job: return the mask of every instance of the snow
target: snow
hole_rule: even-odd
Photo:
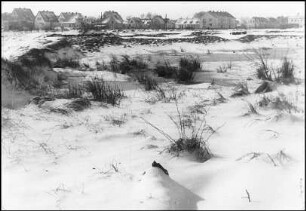
[[[226,73],[216,73],[216,68],[221,64],[228,62],[221,60],[202,63],[217,78],[240,81],[253,78],[247,82],[251,95],[231,99],[233,86],[211,85],[207,83],[188,85],[170,85],[176,87],[178,92],[186,93],[178,100],[179,109],[186,112],[190,106],[203,102],[209,104],[206,119],[208,124],[219,131],[207,141],[214,157],[201,164],[188,154],[182,153],[178,158],[164,150],[170,144],[168,140],[149,125],[144,123],[143,118],[162,129],[172,137],[178,138],[177,130],[168,115],[177,116],[175,103],[171,101],[167,103],[161,101],[149,105],[147,98],[154,95],[153,91],[147,92],[139,87],[125,92],[128,97],[123,99],[120,105],[115,107],[94,102],[90,108],[67,115],[50,112],[50,108],[64,107],[72,99],[61,99],[44,103],[41,107],[31,104],[17,110],[2,108],[2,208],[7,209],[253,209],[304,209],[305,203],[305,112],[304,108],[305,98],[304,82],[298,85],[277,85],[275,91],[265,94],[252,94],[261,82],[254,75],[254,67],[250,61],[233,61],[233,68]],[[208,48],[216,55],[230,51],[251,49],[249,44],[232,41],[205,45],[188,43],[176,43],[170,46],[133,46],[127,49],[120,46],[105,47],[99,52],[86,54],[87,59],[105,61],[113,54],[120,55],[126,53],[130,55],[145,54],[149,55],[162,50],[168,51],[184,49],[189,53],[205,53]],[[274,38],[270,40],[255,41],[250,44],[256,48],[267,46],[280,49],[289,45],[291,49],[288,54],[301,73],[299,77],[305,80],[304,40],[295,39]],[[299,111],[290,113],[257,106],[257,102],[264,96],[278,96],[284,94],[290,102],[297,106]],[[109,80],[128,81],[127,76],[119,74],[115,78],[112,73],[105,71],[82,72],[75,70],[58,68],[54,71],[70,73],[84,78],[97,76]],[[16,39],[30,48],[42,44],[38,40],[47,38],[30,33],[20,38],[15,34]],[[164,174],[160,169],[152,167],[153,160],[160,163],[168,170],[169,176]],[[218,91],[228,100],[224,103],[211,104],[218,96]],[[253,103],[259,114],[247,114],[249,109],[247,102]],[[22,52],[16,43],[15,49],[19,49],[17,54],[11,49],[6,55],[18,56]],[[123,121],[122,125],[112,124],[111,119],[119,119]],[[275,63],[280,59],[276,58],[270,61]],[[254,159],[254,152],[259,155]]]

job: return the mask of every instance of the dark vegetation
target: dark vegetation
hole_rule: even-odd
[[[156,72],[159,77],[169,78],[173,78],[176,74],[177,72],[177,68],[173,66],[170,65],[166,60],[164,64],[160,63],[158,63],[155,67],[154,71]]]
[[[193,80],[196,72],[201,70],[201,65],[199,60],[191,57],[192,58],[181,58],[179,64],[179,68],[177,74],[176,79],[178,82],[187,83],[191,83]]]
[[[125,97],[124,93],[122,92],[118,86],[112,87],[106,83],[106,82],[101,79],[97,80],[98,79],[94,79],[90,81],[87,81],[86,86],[86,90],[92,94],[94,100],[97,101],[102,102],[113,105],[113,106],[118,105],[119,105],[121,100]]]
[[[163,130],[159,128],[143,118],[142,119],[148,124],[155,129],[164,136],[170,141],[170,145],[168,149],[169,153],[173,153],[178,156],[183,152],[187,152],[194,155],[197,160],[201,162],[204,162],[210,159],[213,155],[210,150],[207,142],[210,138],[216,131],[212,127],[208,125],[205,118],[206,112],[199,116],[198,115],[182,113],[180,112],[176,101],[177,118],[170,116],[169,117],[176,127],[178,132],[179,138],[175,139],[173,138]]]

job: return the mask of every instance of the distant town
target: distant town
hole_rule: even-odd
[[[40,30],[61,30],[61,31],[74,29],[85,30],[116,29],[189,29],[248,29],[279,28],[286,29],[284,28],[304,27],[304,17],[298,14],[294,16],[287,17],[283,16],[277,17],[254,17],[238,19],[228,12],[224,11],[202,11],[194,14],[193,18],[186,18],[172,19],[166,15],[161,15],[149,13],[140,15],[140,17],[136,17],[128,16],[125,21],[117,11],[106,11],[99,16],[101,17],[91,17],[85,16],[78,12],[62,12],[58,15],[51,11],[39,11],[35,16],[30,8],[16,8],[10,13],[2,13],[1,22],[2,31],[6,31],[13,30],[17,31]]]

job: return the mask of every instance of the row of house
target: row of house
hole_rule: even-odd
[[[164,18],[159,15],[155,15],[149,18],[144,18],[134,17],[123,20],[119,13],[114,11],[107,11],[97,19],[84,17],[79,13],[63,12],[57,17],[53,11],[39,11],[35,17],[31,10],[26,8],[15,8],[12,13],[2,13],[2,27],[6,30],[13,30],[52,29],[56,27],[77,28],[84,22],[88,24],[92,24],[101,28],[118,29],[126,28],[137,29],[181,29],[214,29],[218,28],[223,29],[230,29],[236,27],[236,18],[227,12],[218,12],[212,11],[206,12],[202,12],[200,17],[188,18],[181,18],[177,20],[172,20],[166,17]]]
[[[180,29],[231,29],[236,28],[237,24],[236,18],[227,12],[217,11],[209,11],[207,12],[201,12],[196,15],[192,18],[180,18],[177,20],[171,20],[167,18],[163,18],[160,16],[154,16],[149,20],[136,17],[132,18],[128,20],[128,26],[132,28],[153,28],[175,29],[173,28]]]
[[[252,17],[248,22],[247,20],[246,27],[249,28],[259,28],[257,29],[264,28],[280,28],[299,27],[304,27],[305,23],[304,20],[306,19],[298,14],[295,16],[283,17],[283,16],[275,18],[269,17],[270,18],[260,17]]]
[[[30,9],[24,8],[16,8],[10,13],[3,13],[1,19],[1,25],[3,30],[26,30],[41,29],[45,30],[49,29],[53,29],[57,27],[66,27],[73,28],[78,27],[83,18],[82,14],[75,12],[76,13],[70,12],[63,12],[57,17],[54,12],[50,11],[39,11],[35,17],[33,13]]]
[[[193,18],[180,18],[176,20],[172,20],[166,17],[164,18],[158,14],[148,18],[132,17],[124,20],[117,11],[108,11],[101,13],[101,17],[97,18],[82,16],[82,14],[75,12],[63,12],[57,17],[53,11],[39,11],[35,17],[31,10],[26,8],[15,8],[12,13],[2,13],[1,24],[3,30],[14,30],[53,29],[57,27],[64,28],[79,28],[82,24],[86,24],[92,26],[92,28],[117,29],[129,28],[132,29],[233,29],[239,26],[237,19],[229,13],[224,11],[202,11],[195,14]],[[275,28],[293,26],[304,27],[304,17],[298,16],[292,17],[281,17],[275,18],[253,17],[242,25],[247,28]]]

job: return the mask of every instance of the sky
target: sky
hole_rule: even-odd
[[[149,12],[159,14],[165,17],[166,13],[168,18],[175,19],[182,17],[192,17],[195,12],[212,10],[219,11],[219,10],[226,11],[230,13],[237,18],[257,16],[267,17],[288,16],[293,16],[298,13],[305,17],[305,2],[299,1],[278,1],[280,2],[272,1],[268,2],[262,1],[254,2],[243,1],[245,2],[237,1],[227,2],[217,1],[210,2],[208,1],[170,1],[166,2],[158,1],[127,1],[105,1],[101,2],[97,1],[71,1],[67,2],[63,1],[19,1],[1,1],[1,12],[11,12],[15,8],[21,7],[33,9],[32,10],[35,16],[39,10],[49,10],[54,11],[57,16],[62,12],[79,12],[86,16],[92,16],[97,17],[101,15],[101,12],[104,12],[108,10],[112,10],[117,11],[124,19],[128,16],[140,16],[141,14]]]

